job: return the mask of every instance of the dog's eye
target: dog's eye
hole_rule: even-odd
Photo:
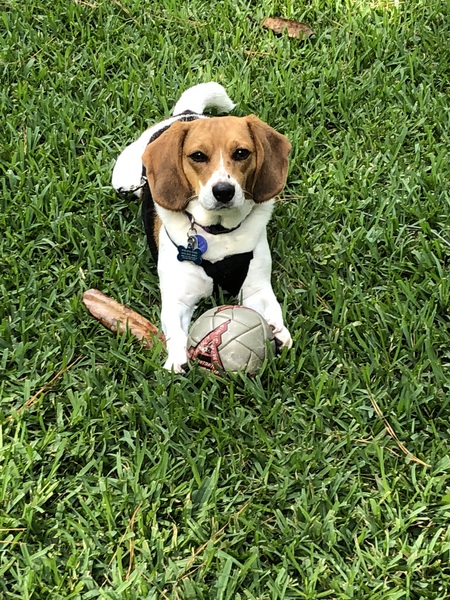
[[[206,162],[208,161],[208,157],[203,152],[199,151],[193,153],[188,157],[191,159],[195,162],[202,163],[202,162]]]
[[[250,155],[250,151],[246,149],[242,148],[238,148],[233,154],[232,156],[233,160],[238,161],[242,161],[249,157]]]

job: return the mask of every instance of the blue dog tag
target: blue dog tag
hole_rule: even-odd
[[[196,238],[197,242],[197,247],[201,252],[201,254],[203,254],[207,251],[208,247],[208,244],[206,240],[203,236],[199,235],[195,235],[194,237]]]
[[[188,235],[188,241],[186,247],[181,245],[177,246],[178,252],[177,258],[180,262],[184,261],[188,261],[192,262],[197,265],[201,265],[202,261],[202,256],[206,251],[208,247],[207,241],[203,236],[197,235]],[[192,229],[192,233],[194,233],[196,229]]]
[[[195,263],[193,264],[201,265],[202,261],[202,256],[201,258],[202,253],[199,248],[193,248],[185,247],[181,245],[177,247],[178,251],[177,259],[182,262],[183,261],[189,261]]]
[[[178,252],[177,259],[182,262],[183,261],[188,261],[192,262],[197,265],[201,265],[202,261],[202,255],[203,253],[202,248],[206,245],[207,246],[206,240],[201,236],[193,235],[188,235],[188,242],[186,247],[181,245],[177,246]],[[200,237],[200,244],[198,239]],[[202,247],[198,246],[201,244]]]

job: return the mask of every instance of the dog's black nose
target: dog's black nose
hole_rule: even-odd
[[[212,187],[212,191],[215,198],[219,201],[223,203],[227,203],[231,201],[234,196],[235,192],[235,188],[232,184],[225,182],[219,182]]]

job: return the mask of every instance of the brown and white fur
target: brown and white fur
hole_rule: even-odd
[[[113,169],[112,186],[119,191],[131,191],[141,197],[141,177],[143,164],[156,213],[153,232],[158,256],[158,270],[162,300],[161,321],[167,344],[168,356],[164,367],[181,373],[186,362],[186,345],[188,329],[196,304],[213,291],[213,280],[202,267],[192,262],[177,260],[177,247],[186,245],[188,232],[194,227],[207,241],[208,247],[203,258],[213,264],[226,258],[249,252],[253,253],[246,275],[237,295],[241,304],[259,311],[273,329],[279,346],[292,346],[291,337],[283,322],[282,310],[271,287],[271,259],[266,230],[274,205],[274,197],[284,188],[288,167],[288,156],[291,146],[289,140],[253,115],[244,117],[224,116],[207,118],[203,113],[206,108],[216,107],[219,111],[229,112],[234,106],[221,85],[212,82],[192,87],[183,94],[174,109],[174,116],[150,128],[122,152]],[[220,235],[208,232],[215,225],[224,228]],[[183,115],[192,114],[193,120],[186,121]],[[165,132],[149,143],[164,128]]]

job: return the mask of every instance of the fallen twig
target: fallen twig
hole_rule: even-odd
[[[46,383],[32,396],[21,406],[17,409],[16,413],[19,414],[21,413],[23,409],[26,409],[31,407],[39,397],[41,395],[50,387],[66,372],[81,360],[83,356],[79,356],[71,363],[65,367],[60,370],[50,381]],[[14,415],[9,415],[8,420],[10,421],[14,419]]]
[[[391,426],[382,412],[378,404],[372,394],[369,391],[369,396],[374,409],[376,413],[382,420],[386,429],[389,434],[396,442],[401,451],[411,460],[426,467],[431,467],[431,465],[414,456],[404,445],[399,439]]]

